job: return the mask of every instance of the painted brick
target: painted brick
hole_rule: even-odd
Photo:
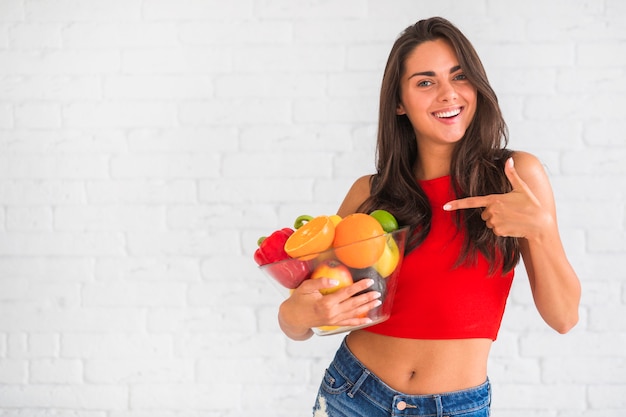
[[[13,127],[14,123],[14,115],[12,106],[7,104],[0,104],[0,128],[8,128]]]
[[[88,22],[74,21],[71,25],[62,27],[60,34],[66,47],[74,49],[85,48],[91,49],[106,48],[138,48],[161,47],[178,44],[177,33],[177,25],[173,22],[155,22],[135,21],[129,22],[116,19],[105,22]]]
[[[63,107],[62,111],[65,126],[72,128],[92,128],[115,127],[127,128],[146,127],[169,127],[177,125],[177,110],[173,104],[164,102],[128,102],[86,102],[69,104]]]
[[[136,20],[140,18],[141,14],[141,1],[137,0],[93,0],[88,4],[79,0],[61,0],[54,4],[43,1],[26,2],[25,9],[28,17],[36,21],[69,21]]]
[[[137,358],[135,359],[99,359],[87,360],[84,367],[85,379],[88,383],[101,384],[111,384],[115,385],[157,383],[185,383],[193,380],[194,372],[194,364],[192,359],[177,359],[163,358],[158,360]]]
[[[237,46],[244,44],[271,44],[282,43],[286,44],[291,43],[294,37],[293,32],[302,25],[295,25],[289,21],[264,20],[249,20],[247,21],[212,21],[209,26],[203,21],[184,21],[179,24],[179,36],[181,43],[191,45],[220,45],[229,44]],[[221,3],[218,7],[223,11],[226,8]],[[200,9],[206,12],[206,6]]]
[[[185,303],[186,285],[181,283],[164,283],[150,282],[148,283],[100,283],[86,284],[82,290],[82,294],[83,304],[87,307],[125,307],[129,308],[136,307],[182,307]]]
[[[204,48],[160,47],[158,48],[141,48],[134,50],[122,50],[120,59],[122,72],[130,74],[190,74],[231,72],[233,68],[232,61],[232,51],[225,47]]]
[[[57,104],[43,103],[34,103],[28,104],[18,105],[14,107],[15,126],[19,128],[31,129],[50,128],[58,128],[62,126],[61,113],[61,109]]]
[[[10,46],[17,49],[24,48],[58,48],[62,46],[61,35],[61,25],[58,23],[35,23],[31,24],[23,24],[12,26],[9,30]]]
[[[0,384],[13,385],[26,384],[28,381],[28,366],[29,362],[24,360],[4,359],[0,359]]]
[[[5,179],[50,180],[88,178],[95,179],[108,177],[108,159],[103,156],[80,156],[53,154],[49,155],[29,154],[16,157],[0,156],[0,174]]]
[[[179,116],[181,124],[185,126],[205,126],[209,125],[228,126],[233,126],[282,123],[292,120],[293,111],[290,104],[287,100],[269,99],[250,99],[234,98],[195,102],[185,102],[180,105]]]
[[[207,153],[220,152],[227,152],[237,151],[239,147],[239,138],[240,134],[238,129],[234,127],[178,127],[170,129],[137,129],[129,132],[127,141],[129,149],[134,152],[179,152],[190,153],[203,152]]]
[[[192,99],[200,99],[213,95],[213,82],[212,78],[205,76],[184,76],[162,75],[146,76],[148,75],[134,75],[130,76],[125,75],[108,77],[104,81],[103,93],[104,97],[115,100],[140,99],[169,100]]]
[[[215,96],[219,98],[252,98],[250,99],[263,98],[274,99],[278,97],[282,98],[301,97],[324,97],[327,93],[327,76],[320,74],[311,72],[306,74],[300,74],[278,73],[271,72],[262,74],[234,74],[219,76],[215,81]]]
[[[24,50],[8,50],[0,51],[0,75],[78,75],[110,73],[119,71],[121,64],[120,52],[109,50],[94,51],[84,50],[79,51],[55,49],[48,51],[42,51],[30,49]]]
[[[57,207],[54,212],[54,226],[55,230],[66,231],[135,231],[161,229],[165,228],[165,212],[163,207],[153,206],[122,206],[116,205],[94,206],[72,206],[68,205]]]
[[[53,214],[50,207],[38,206],[36,207],[23,207],[17,208],[11,207],[7,208],[6,217],[6,231],[50,231],[53,227]]]
[[[241,410],[241,399],[243,395],[241,384],[217,383],[213,382],[205,384],[138,384],[133,386],[130,391],[130,408],[141,410],[145,409],[152,410],[183,410],[188,409],[203,411],[234,411]]]
[[[250,0],[239,0],[225,4],[217,0],[148,0],[143,2],[143,8],[146,19],[153,20],[173,19],[179,21],[186,21],[190,19],[196,19],[209,20],[211,19],[220,20],[226,17],[245,19],[253,16],[253,2]]]
[[[61,342],[61,357],[91,360],[98,359],[117,359],[121,360],[138,359],[153,359],[157,361],[172,356],[172,336],[165,334],[150,334],[142,333],[126,334],[121,327],[116,331],[85,334],[81,334],[73,332],[66,334]]]
[[[0,7],[0,21],[18,21],[24,19],[24,2],[20,0],[6,0],[8,1],[3,1]]]
[[[128,404],[129,392],[128,388],[123,386],[101,385],[64,385],[43,384],[39,385],[0,385],[0,407],[7,408],[34,407],[43,408],[47,407],[84,410],[115,409],[123,409]]]
[[[38,359],[30,362],[29,377],[29,382],[36,384],[80,384],[83,380],[83,365],[80,360],[66,359]]]
[[[188,282],[193,282],[201,280],[200,266],[194,258],[182,257],[174,257],[167,258],[163,257],[153,258],[137,258],[119,257],[99,258],[95,264],[95,278],[99,280],[131,282],[134,281],[158,281],[173,282],[177,281]]]
[[[131,204],[144,203],[149,204],[176,203],[187,203],[197,201],[196,186],[192,180],[170,179],[155,178],[155,179],[139,179],[134,179],[90,181],[85,185],[87,199],[92,203],[97,204],[118,203]],[[136,170],[131,173],[137,175]]]
[[[98,99],[102,97],[102,83],[99,77],[91,75],[83,76],[66,76],[61,74],[59,75],[36,75],[28,76],[20,75],[8,76],[0,78],[0,93],[5,100],[82,100]]]
[[[431,2],[367,0],[294,2],[287,0],[57,0],[4,0],[0,6],[0,417],[225,417],[244,415],[275,417],[309,415],[321,378],[343,336],[315,337],[305,343],[288,340],[277,326],[277,310],[284,297],[251,259],[259,236],[292,223],[296,215],[334,213],[356,178],[374,172],[380,80],[391,42],[406,26],[432,14],[447,17],[467,34],[480,54],[510,130],[510,148],[531,152],[541,160],[552,183],[563,244],[584,286],[579,323],[568,335],[557,335],[537,314],[524,266],[518,266],[502,326],[488,362],[494,393],[492,414],[502,417],[622,417],[625,412],[625,328],[621,321],[626,303],[624,268],[626,209],[624,120],[619,103],[625,94],[626,3],[620,0],[439,1]]]

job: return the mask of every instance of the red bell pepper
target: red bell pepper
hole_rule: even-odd
[[[259,247],[254,254],[254,259],[259,266],[268,274],[278,282],[285,287],[291,289],[297,288],[303,280],[309,276],[311,272],[311,265],[309,261],[301,261],[297,259],[290,258],[284,250],[285,241],[295,232],[289,228],[284,228],[274,232],[268,237],[259,239]]]
[[[284,247],[286,240],[295,232],[289,228],[284,228],[274,232],[268,237],[263,237],[258,240],[259,247],[254,254],[254,259],[258,265],[263,265],[280,261],[289,258],[289,255],[285,252]]]

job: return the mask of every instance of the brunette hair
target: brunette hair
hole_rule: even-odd
[[[483,66],[473,46],[457,27],[445,19],[435,17],[419,21],[402,32],[393,45],[384,72],[380,94],[376,173],[372,178],[370,196],[359,206],[359,211],[366,212],[379,208],[386,209],[396,217],[399,223],[410,227],[407,252],[411,251],[425,239],[430,230],[432,214],[428,199],[415,177],[414,168],[419,159],[416,139],[413,127],[406,115],[399,115],[395,112],[400,102],[400,83],[405,70],[405,61],[417,46],[424,42],[440,39],[447,40],[454,50],[467,80],[477,89],[477,108],[473,119],[463,137],[456,145],[452,157],[450,174],[456,198],[511,192],[511,186],[504,172],[504,162],[513,153],[506,148],[508,141],[508,133],[495,93],[489,83]],[[492,272],[500,268],[507,273],[517,265],[520,257],[518,239],[499,237],[487,228],[481,217],[481,209],[467,209],[456,211],[457,226],[466,230],[464,243],[457,265],[474,263],[478,250],[488,259]]]

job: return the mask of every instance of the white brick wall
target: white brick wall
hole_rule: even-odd
[[[303,344],[287,340],[278,329],[275,316],[280,297],[251,261],[257,236],[292,222],[297,214],[334,212],[353,179],[372,170],[379,83],[387,54],[396,35],[414,20],[434,15],[445,15],[464,30],[480,52],[510,126],[512,147],[532,151],[544,161],[553,183],[565,245],[584,285],[580,325],[565,337],[549,331],[534,309],[523,269],[519,269],[499,339],[491,351],[490,374],[494,387],[495,417],[623,417],[626,413],[626,159],[626,120],[622,109],[626,91],[626,3],[621,0],[434,1],[398,0],[299,1],[285,0],[0,0],[0,417],[155,417],[308,416],[323,369],[338,345],[340,337],[315,338]]]

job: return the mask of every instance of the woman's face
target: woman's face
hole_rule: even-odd
[[[467,80],[451,45],[443,39],[439,39],[432,41],[426,41],[417,46],[407,58],[405,64],[405,72],[402,77],[400,86],[401,90],[401,102],[398,106],[397,115],[406,115],[412,124],[419,144],[425,145],[429,142],[443,144],[453,144],[460,140],[473,119],[476,110],[477,96],[476,88]]]

